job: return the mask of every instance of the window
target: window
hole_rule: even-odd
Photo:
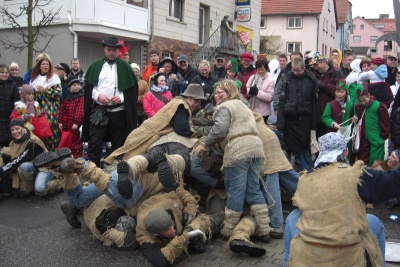
[[[167,51],[163,51],[162,54],[162,59],[167,58],[173,58],[173,54],[171,52]]]
[[[375,27],[379,29],[383,29],[384,28],[384,24],[374,24]]]
[[[356,30],[356,24],[353,24],[352,27],[353,30]]]
[[[360,26],[360,30],[364,30],[364,24],[361,24]]]
[[[301,43],[287,43],[287,53],[290,54],[296,51],[302,51],[301,48]]]
[[[370,38],[370,42],[373,43],[375,43],[377,41],[378,37],[379,36],[371,36]]]
[[[127,4],[129,4],[145,8],[148,8],[148,1],[146,0],[127,0]]]
[[[326,29],[325,28],[325,18],[323,18],[323,24],[322,22],[323,27],[323,31],[324,33]]]
[[[360,43],[361,41],[361,36],[353,36],[353,42],[356,43]]]
[[[377,54],[377,48],[373,47],[375,48],[370,48],[370,53],[373,54]]]
[[[169,16],[179,19],[179,21],[183,21],[183,20],[184,0],[169,0]]]
[[[326,24],[325,28],[326,30],[326,34],[328,34],[328,20],[326,20]]]
[[[266,18],[265,17],[261,17],[260,26],[260,28],[266,28]]]
[[[302,18],[300,17],[288,17],[288,28],[302,28]]]

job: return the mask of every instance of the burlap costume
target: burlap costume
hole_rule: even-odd
[[[3,154],[7,154],[11,156],[11,159],[14,159],[21,155],[21,153],[25,150],[28,143],[33,143],[39,146],[43,149],[43,152],[47,152],[47,150],[43,142],[36,136],[32,133],[29,133],[30,137],[25,142],[21,143],[15,143],[14,141],[10,142],[10,143],[9,147],[5,147],[1,150]],[[13,175],[12,187],[15,189],[19,189],[21,185],[20,183],[20,179],[17,171]],[[1,158],[0,166],[3,167],[4,165]]]
[[[369,226],[366,217],[365,205],[358,195],[357,188],[364,164],[358,160],[352,167],[342,163],[335,163],[310,173],[303,174],[300,178],[297,190],[293,199],[294,204],[301,210],[302,214],[296,226],[300,234],[291,241],[289,262],[289,266],[325,266],[328,261],[330,266],[366,267],[366,252],[373,266],[383,266],[382,255],[375,236],[369,232]]]
[[[123,146],[115,151],[109,156],[105,160],[106,163],[111,165],[118,156],[125,154],[122,160],[127,160],[133,156],[146,153],[149,147],[155,143],[160,137],[172,132],[173,132],[173,128],[170,122],[176,112],[177,108],[182,104],[189,113],[189,120],[191,120],[191,109],[190,107],[183,97],[176,97],[151,118],[143,122],[140,127],[132,131],[128,136]]]

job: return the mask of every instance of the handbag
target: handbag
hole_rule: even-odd
[[[339,133],[345,138],[346,142],[348,142],[354,138],[355,134],[355,128],[357,127],[353,127],[354,123],[353,122],[350,124],[345,126],[341,126],[351,120],[351,118],[345,121],[340,124],[339,123],[339,128],[337,132]]]
[[[41,139],[44,139],[53,136],[49,123],[45,114],[44,114],[37,117],[32,117],[31,120],[31,124],[32,124],[34,128],[33,133],[38,137]]]
[[[71,148],[72,144],[73,135],[72,131],[64,131],[64,129],[61,133],[61,138],[58,147],[59,149],[63,147]]]
[[[362,123],[363,117],[365,113],[365,109],[360,120],[356,123],[355,128],[355,132],[354,149],[356,151],[358,151],[360,147],[361,133],[362,127]]]

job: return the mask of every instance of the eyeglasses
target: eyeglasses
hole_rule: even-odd
[[[223,60],[217,60],[217,63],[223,63],[225,61]]]
[[[224,93],[227,91],[215,91],[214,93],[215,95],[219,95]]]
[[[388,60],[392,61],[396,61],[398,59],[394,58],[388,58]]]

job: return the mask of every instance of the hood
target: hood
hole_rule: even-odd
[[[360,65],[362,60],[360,59],[356,59],[354,60],[353,60],[350,64],[352,71],[359,73],[361,73],[362,72],[361,67]]]

